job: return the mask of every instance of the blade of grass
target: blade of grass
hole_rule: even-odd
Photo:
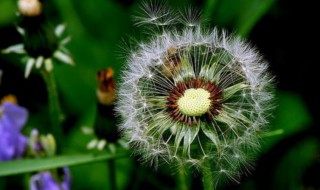
[[[60,167],[71,166],[103,161],[120,158],[128,156],[127,153],[116,154],[112,155],[107,152],[100,152],[102,153],[97,153],[73,155],[65,155],[47,158],[35,159],[29,159],[17,160],[5,162],[0,162],[0,177],[3,176],[14,175],[18,174],[38,171],[51,169]]]

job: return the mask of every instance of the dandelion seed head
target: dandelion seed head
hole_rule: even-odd
[[[142,161],[156,167],[163,162],[182,167],[188,166],[202,169],[204,163],[211,163],[210,171],[215,175],[237,181],[240,174],[239,168],[248,166],[252,158],[252,153],[260,148],[259,137],[268,124],[268,113],[272,108],[272,78],[267,69],[267,64],[257,51],[240,38],[214,28],[211,30],[201,24],[200,13],[192,13],[191,8],[184,11],[187,15],[180,17],[162,5],[150,4],[143,4],[142,15],[149,16],[149,19],[142,17],[135,17],[138,26],[154,24],[160,26],[160,30],[153,33],[147,41],[139,43],[128,55],[126,68],[123,72],[118,95],[117,112],[123,119],[120,129],[123,135],[135,149],[136,153],[142,155]],[[165,18],[170,26],[166,27],[158,23]]]

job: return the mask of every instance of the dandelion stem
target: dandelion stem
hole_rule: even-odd
[[[190,189],[188,187],[186,176],[187,178],[186,174],[187,175],[185,170],[181,168],[179,168],[178,173],[178,189],[181,190],[186,190]]]
[[[56,138],[62,136],[61,123],[63,119],[63,114],[62,114],[60,105],[58,93],[55,79],[54,74],[53,72],[49,72],[41,71],[41,74],[46,84],[47,88],[48,97],[49,105],[50,116],[52,132]]]
[[[204,164],[204,167],[201,168],[202,178],[202,179],[204,190],[214,190],[214,177],[212,172],[211,172],[209,163]],[[208,167],[205,167],[206,166]]]

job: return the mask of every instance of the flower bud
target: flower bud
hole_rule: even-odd
[[[106,68],[108,69],[103,69],[98,72],[97,75],[98,83],[99,81],[97,92],[97,96],[99,103],[103,104],[104,105],[111,105],[115,102],[116,98],[116,89],[115,91],[116,85],[113,78],[114,76],[114,72],[112,68]]]
[[[24,54],[26,55],[23,61],[26,65],[25,74],[25,78],[28,78],[33,68],[46,70],[44,72],[51,72],[54,66],[53,59],[57,60],[70,65],[74,65],[74,62],[71,56],[69,55],[70,53],[65,46],[69,42],[71,38],[69,36],[65,37],[62,35],[65,28],[65,24],[61,24],[55,27],[52,24],[48,19],[45,14],[42,14],[42,1],[36,0],[19,0],[18,5],[20,13],[22,13],[18,15],[21,16],[20,21],[17,27],[18,32],[20,33],[23,39],[23,42],[11,46],[1,51],[3,53],[11,53]]]
[[[39,16],[42,12],[42,5],[40,1],[38,0],[19,0],[18,3],[18,8],[21,15],[30,17]]]
[[[30,135],[29,142],[29,154],[36,157],[47,157],[54,156],[56,152],[56,143],[54,138],[53,135],[49,134],[45,135],[39,135],[39,133],[37,129],[33,129]]]

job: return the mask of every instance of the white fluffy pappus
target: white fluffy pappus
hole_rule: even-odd
[[[249,167],[260,144],[260,137],[266,130],[273,106],[272,101],[273,78],[267,71],[267,64],[255,49],[238,37],[227,35],[225,31],[220,32],[216,29],[211,30],[200,25],[200,13],[196,12],[194,18],[191,13],[193,9],[187,9],[181,13],[187,13],[179,19],[175,13],[170,18],[171,11],[167,11],[163,6],[157,7],[153,4],[143,4],[142,14],[136,17],[138,25],[149,24],[160,31],[153,33],[148,41],[139,43],[137,47],[128,55],[126,68],[122,75],[122,79],[118,93],[119,98],[116,109],[122,120],[120,128],[124,137],[127,138],[136,153],[142,155],[142,160],[156,167],[163,161],[180,167],[191,166],[201,170],[205,170],[215,177],[216,183],[224,178],[231,179],[237,181],[243,169]]]

